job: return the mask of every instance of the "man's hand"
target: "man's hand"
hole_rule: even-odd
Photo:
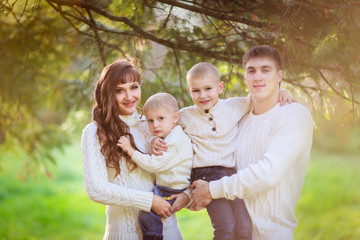
[[[198,180],[194,182],[193,181],[192,186],[195,189],[192,191],[192,195],[194,200],[190,207],[190,209],[192,209],[197,210],[205,207],[213,201],[212,197],[210,193],[209,187],[209,183],[203,180]]]
[[[179,211],[186,206],[187,206],[190,201],[190,198],[186,195],[188,194],[182,193],[178,193],[180,194],[175,194],[170,196],[169,199],[170,200],[176,199],[172,205],[171,210],[172,213]]]
[[[166,142],[162,139],[158,137],[155,137],[151,142],[151,148],[152,154],[157,155],[155,156],[163,155],[162,151],[166,152],[167,150]]]
[[[171,212],[171,207],[170,203],[165,200],[165,198],[155,195],[153,195],[153,200],[151,210],[158,215],[164,218],[170,217],[172,213]]]
[[[131,157],[132,157],[133,153],[134,155],[135,149],[133,149],[128,138],[124,136],[121,136],[119,140],[118,141],[117,146],[119,147],[127,154]]]

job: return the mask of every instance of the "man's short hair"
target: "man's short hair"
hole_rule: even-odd
[[[206,77],[211,77],[219,81],[220,81],[220,75],[218,69],[213,65],[209,63],[205,62],[201,62],[196,64],[187,72],[186,79],[188,86],[190,81],[194,79]]]
[[[166,109],[174,112],[179,111],[177,100],[170,94],[166,93],[157,93],[148,98],[143,107],[143,111],[146,115],[146,112],[150,110],[161,109]]]
[[[242,59],[243,68],[245,69],[248,61],[253,58],[262,57],[268,57],[272,59],[275,63],[277,70],[283,70],[283,64],[282,59],[280,54],[277,50],[272,47],[265,45],[261,45],[259,46],[255,46],[253,47],[245,53]]]

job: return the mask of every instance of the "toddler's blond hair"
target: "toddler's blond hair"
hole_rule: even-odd
[[[162,109],[166,109],[170,111],[176,112],[179,111],[177,100],[170,94],[168,93],[157,93],[148,98],[143,107],[143,111],[145,115],[149,110]]]

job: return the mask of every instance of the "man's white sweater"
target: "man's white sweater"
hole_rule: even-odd
[[[266,113],[259,115],[255,115],[251,112],[241,120],[236,154],[238,173],[229,177],[225,177],[217,181],[210,182],[209,188],[213,199],[224,198],[229,199],[240,198],[244,199],[253,224],[253,239],[265,239],[269,240],[286,239],[292,239],[297,222],[294,213],[295,208],[301,193],[312,144],[313,122],[310,112],[300,104],[292,103],[282,107],[278,104]]]
[[[241,97],[230,98],[225,100],[221,99],[208,111],[203,111],[195,105],[181,109],[179,124],[183,127],[184,131],[190,138],[192,142],[194,151],[193,168],[213,166],[221,166],[231,168],[235,166],[234,152],[236,145],[236,138],[238,131],[238,121],[248,112],[251,101],[249,96],[245,98]]]
[[[192,165],[193,151],[191,141],[187,135],[185,134],[180,126],[176,126],[169,133],[164,140],[166,142],[168,150],[161,155],[158,156],[154,155],[143,154],[139,151],[135,151],[132,158],[138,165],[149,172],[155,173],[156,177],[156,184],[158,185],[181,190],[190,187],[190,177]]]

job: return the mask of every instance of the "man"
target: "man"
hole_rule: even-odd
[[[251,94],[253,109],[241,121],[235,156],[237,160],[238,173],[209,183],[199,180],[193,183],[193,208],[198,208],[206,206],[214,199],[224,198],[229,199],[239,198],[244,199],[253,225],[253,239],[293,239],[294,230],[297,224],[294,211],[300,195],[311,150],[313,122],[310,112],[304,107],[296,102],[282,107],[278,103],[279,88],[283,75],[281,56],[276,49],[268,46],[256,46],[247,51],[243,58],[243,65],[245,72],[244,79]]]

